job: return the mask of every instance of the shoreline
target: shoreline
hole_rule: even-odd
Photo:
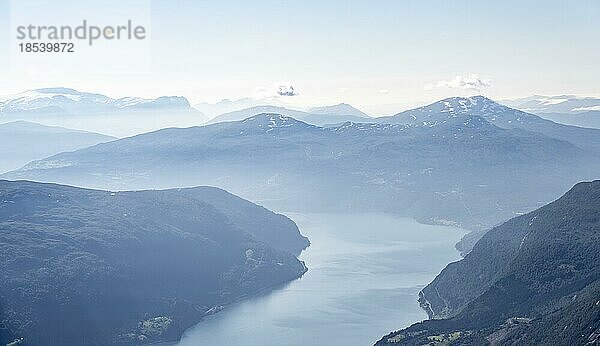
[[[252,292],[239,296],[232,300],[212,307],[197,321],[187,325],[177,339],[163,339],[148,343],[147,345],[158,346],[171,346],[175,345],[181,341],[186,332],[201,322],[206,318],[220,313],[235,304],[267,294],[279,289],[283,288],[293,282],[303,277],[308,272],[308,268],[305,261],[299,260],[303,264],[304,269],[298,277],[288,281],[264,287]],[[307,250],[310,245],[304,249],[301,251]],[[214,308],[215,312],[211,312]]]
[[[252,293],[242,295],[226,303],[212,307],[209,311],[215,309],[216,311],[206,314],[199,320],[194,323],[189,324],[182,332],[178,339],[165,340],[161,340],[148,344],[155,346],[170,346],[177,345],[183,338],[187,331],[193,328],[197,325],[203,322],[206,317],[218,314],[236,304],[241,302],[268,294],[285,287],[295,281],[301,278],[309,271],[305,261],[300,260],[304,267],[304,270],[301,275],[294,279],[283,283],[269,286],[260,289]],[[433,221],[428,222],[409,216],[386,212],[381,213],[394,217],[413,219],[418,224],[429,226],[436,226],[452,228],[458,228],[466,231],[461,238],[468,234],[476,230],[470,229],[459,226],[446,224]],[[278,213],[288,216],[293,220],[292,215],[299,212],[289,211],[285,212],[275,211]],[[294,254],[297,258],[313,244],[309,241],[309,245],[298,254]],[[420,305],[418,299],[414,302],[418,304],[420,309],[429,315],[429,312]],[[456,247],[457,242],[451,248],[460,254],[460,252]],[[423,284],[423,288],[427,286],[431,281]],[[451,262],[447,262],[443,267],[447,266]],[[411,323],[417,323],[421,321],[415,321]],[[419,296],[421,295],[421,291],[419,291]]]

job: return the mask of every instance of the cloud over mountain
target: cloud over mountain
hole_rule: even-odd
[[[278,88],[277,93],[278,95],[283,96],[296,96],[299,94],[298,93],[294,88],[292,85],[280,85]]]
[[[439,81],[435,83],[430,83],[424,86],[426,90],[442,89],[445,88],[450,89],[454,89],[473,90],[477,91],[491,86],[491,79],[486,79],[480,78],[479,74],[471,74],[467,76],[463,76],[457,75],[454,79],[445,81]]]

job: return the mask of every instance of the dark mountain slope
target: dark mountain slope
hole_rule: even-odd
[[[208,187],[199,187],[197,188],[180,189],[174,190],[178,193],[209,204],[215,207],[221,212],[225,214],[230,221],[237,225],[243,225],[245,231],[258,240],[266,243],[270,246],[276,249],[289,252],[297,255],[310,244],[307,238],[301,235],[299,230],[295,223],[284,215],[274,213],[265,208],[248,201],[218,188]]]
[[[600,319],[599,287],[600,281],[600,181],[578,184],[558,200],[530,213],[513,219],[489,231],[463,260],[450,264],[422,292],[420,302],[436,320],[426,321],[384,337],[378,344],[397,342],[409,345],[426,343],[436,337],[459,344],[483,344],[491,342],[498,344],[550,344],[557,345],[584,344],[589,341],[598,342]]]
[[[228,194],[202,188],[163,191],[111,192],[40,183],[0,181],[0,341],[5,343],[21,337],[30,345],[134,344],[177,339],[184,330],[220,305],[302,276],[306,267],[292,255],[275,249],[266,244],[279,242],[275,230],[285,234],[283,240],[296,237],[297,241],[291,249],[295,250],[306,241],[291,221],[257,206],[252,207]],[[255,233],[267,242],[258,241],[249,233]],[[218,207],[203,201],[204,196]],[[235,210],[235,205],[243,205],[243,210]],[[259,231],[272,227],[273,231]],[[245,223],[256,216],[251,224]]]

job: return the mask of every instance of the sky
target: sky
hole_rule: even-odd
[[[303,107],[346,102],[360,107],[375,115],[391,114],[406,108],[447,97],[480,94],[496,99],[523,97],[535,94],[547,95],[570,94],[600,97],[600,1],[470,1],[386,0],[372,1],[298,0],[294,1],[104,0],[79,1],[69,0],[0,0],[0,95],[36,88],[60,86],[106,94],[112,97],[178,95],[187,97],[192,103],[249,97],[257,98],[275,95],[291,105]],[[77,41],[75,54],[54,53],[48,54],[18,52],[15,27],[26,23],[38,25],[75,25],[84,19],[102,25],[119,25],[129,19],[146,27],[148,35],[143,42],[99,42],[91,47]],[[277,96],[278,86],[294,87],[294,96]]]

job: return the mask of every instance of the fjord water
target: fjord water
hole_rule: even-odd
[[[309,271],[301,278],[273,291],[230,306],[218,313],[208,317],[187,331],[179,345],[370,345],[389,332],[427,318],[425,312],[418,307],[417,299],[419,290],[433,279],[446,264],[460,258],[453,245],[467,232],[456,228],[420,224],[411,219],[376,213],[352,214],[306,214],[288,213],[311,242],[311,246],[300,255],[300,259],[306,262]]]

